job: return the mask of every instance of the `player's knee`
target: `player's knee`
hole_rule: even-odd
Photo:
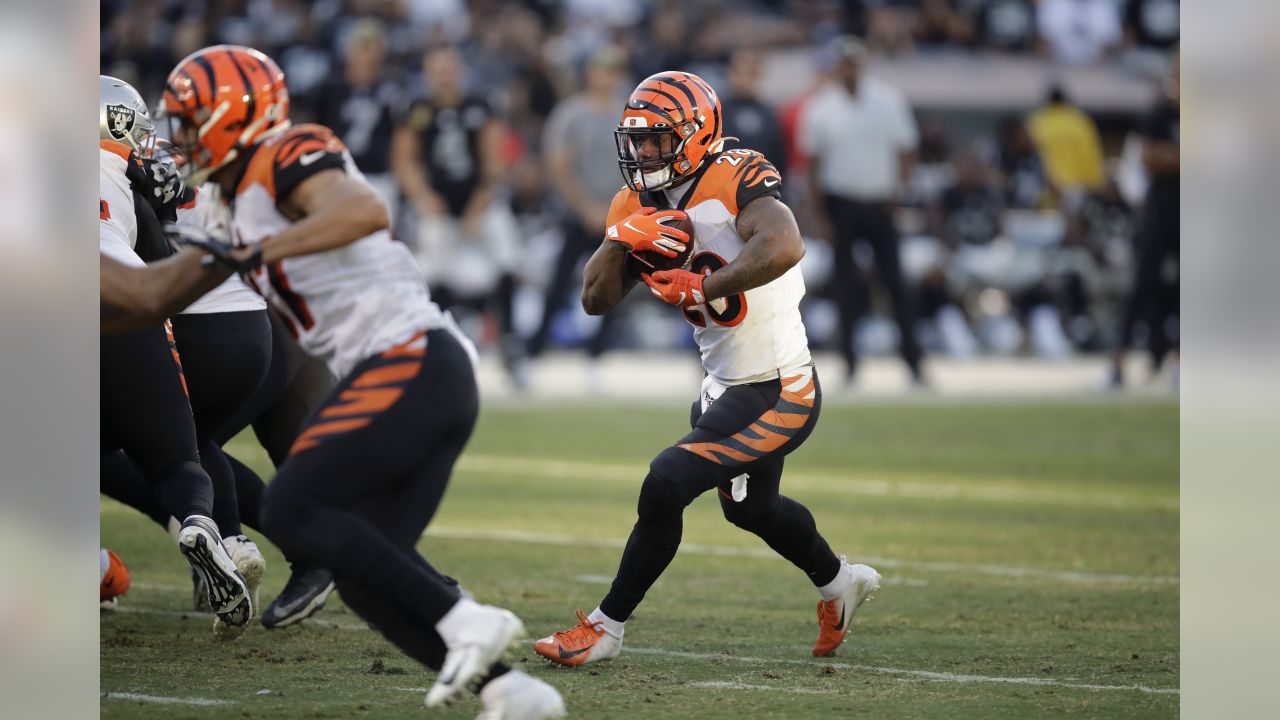
[[[774,511],[777,503],[776,498],[766,506],[751,502],[737,502],[720,494],[719,498],[723,515],[727,521],[739,528],[751,532],[755,532],[764,526],[770,513]]]
[[[652,524],[661,524],[680,517],[687,502],[683,501],[677,490],[676,481],[670,475],[660,472],[656,459],[650,471],[643,482],[637,508],[639,521]]]

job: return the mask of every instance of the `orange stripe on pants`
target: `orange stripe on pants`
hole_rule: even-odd
[[[369,424],[372,419],[368,417],[335,420],[309,426],[297,439],[289,451],[289,455],[293,455],[304,450],[316,447],[319,443],[320,438],[329,435],[345,432],[363,427]]]
[[[401,396],[404,392],[403,388],[398,387],[386,388],[349,389],[340,393],[339,398],[344,404],[329,405],[319,413],[320,417],[328,418],[361,415],[372,415],[383,411],[392,406]]]

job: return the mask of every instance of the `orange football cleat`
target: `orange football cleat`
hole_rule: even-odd
[[[610,634],[601,627],[601,623],[593,622],[580,609],[576,611],[579,624],[567,630],[555,633],[536,642],[533,647],[538,654],[562,665],[577,666],[592,662],[611,659],[619,654],[622,643],[621,639]]]
[[[124,594],[130,586],[130,577],[127,569],[124,564],[116,554],[110,550],[103,548],[100,553],[100,604],[106,604],[113,607],[117,597]]]
[[[868,566],[860,564],[849,564],[849,569],[853,577],[849,589],[839,597],[831,600],[818,600],[817,609],[819,633],[812,651],[813,656],[822,657],[831,655],[844,641],[850,629],[854,615],[858,609],[880,586],[880,574]]]

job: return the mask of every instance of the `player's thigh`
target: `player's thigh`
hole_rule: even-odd
[[[738,500],[733,497],[733,478],[717,485],[717,493],[725,518],[735,522],[765,514],[773,509],[778,500],[785,459],[784,455],[775,455],[744,467],[739,475],[745,475],[745,496]]]
[[[650,464],[650,478],[646,482],[661,483],[664,495],[680,506],[687,506],[693,499],[737,474],[737,464],[731,461],[735,451],[726,449],[723,454],[707,450],[713,446],[717,447],[738,432],[744,429],[770,406],[769,392],[753,386],[737,386],[728,389],[703,412],[698,402],[691,410],[692,431],[674,445],[663,450]]]
[[[693,432],[676,446],[724,468],[729,479],[741,473],[745,467],[771,457],[781,457],[793,451],[807,439],[816,424],[821,405],[821,392],[816,373],[811,365],[778,380],[730,387],[701,415]]]
[[[179,367],[171,350],[164,329],[158,327],[120,335],[104,335],[101,339],[101,428],[104,444],[121,448],[146,472],[174,462],[197,460],[196,435],[188,398]]]
[[[421,466],[431,457],[442,438],[459,433],[469,435],[478,410],[478,398],[469,358],[459,342],[448,331],[436,330],[417,340],[363,361],[339,383],[305,423],[268,493],[268,504],[275,495],[301,496],[320,504],[352,508],[376,497],[400,492],[403,485],[412,482]]]
[[[265,311],[240,312],[177,316],[173,321],[175,337],[187,380],[198,432],[203,437],[219,437],[235,419],[237,412],[250,402],[265,378],[271,361],[271,330]]]

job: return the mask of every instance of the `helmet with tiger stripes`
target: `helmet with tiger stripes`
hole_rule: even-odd
[[[660,190],[678,185],[692,177],[706,160],[720,150],[724,140],[720,100],[710,85],[691,72],[669,71],[653,75],[641,82],[630,95],[615,133],[619,166],[628,187],[636,192]]]
[[[189,183],[196,185],[243,155],[244,150],[288,129],[289,97],[283,72],[273,60],[258,50],[238,45],[218,45],[199,50],[179,62],[169,75],[163,98],[163,112],[170,124],[171,140],[184,160]]]

